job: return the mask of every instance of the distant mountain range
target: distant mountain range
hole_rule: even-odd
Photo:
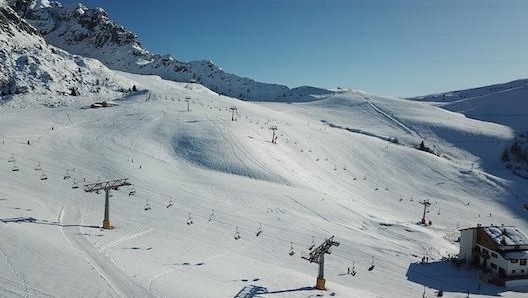
[[[142,47],[137,35],[114,22],[102,8],[90,9],[81,4],[74,7],[67,7],[57,1],[37,0],[7,0],[8,4],[43,36],[48,43],[76,55],[97,59],[111,69],[138,74],[158,75],[164,79],[182,82],[197,82],[220,94],[245,100],[286,101],[299,101],[314,100],[318,95],[331,94],[330,90],[306,86],[291,89],[283,85],[263,83],[225,72],[210,61],[205,60],[186,62],[179,61],[168,55],[153,54]]]

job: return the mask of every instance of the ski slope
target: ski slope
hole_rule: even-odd
[[[472,297],[524,297],[527,289],[506,289],[484,284],[478,291],[478,273],[452,267],[440,259],[458,253],[457,228],[490,223],[516,225],[528,232],[527,213],[522,207],[528,193],[527,182],[501,169],[497,161],[504,143],[514,138],[513,128],[504,125],[476,120],[426,103],[374,96],[358,91],[340,93],[309,103],[254,103],[221,96],[200,85],[166,81],[156,77],[115,72],[115,78],[141,90],[118,100],[119,107],[84,109],[90,102],[116,99],[80,97],[56,108],[43,107],[27,95],[0,106],[0,235],[0,297],[305,297],[326,296],[349,297],[418,297],[425,291],[428,298],[443,288],[445,297],[464,297],[469,289]],[[73,180],[81,184],[127,177],[135,185],[112,192],[110,218],[114,230],[100,230],[105,196],[72,188]],[[313,290],[318,267],[301,258],[314,239],[317,244],[333,235],[340,244],[325,260],[326,292]],[[433,203],[427,217],[434,225],[420,226],[423,198]],[[423,139],[440,154],[434,155],[413,149]],[[271,125],[277,126],[278,144],[271,144]],[[231,121],[231,106],[237,106],[237,121]],[[354,264],[357,274],[353,277],[345,273]],[[430,265],[418,265],[423,256],[429,257]],[[401,144],[388,143],[387,139],[397,137]],[[12,155],[20,171],[13,171]],[[186,98],[190,98],[191,111],[187,112]],[[238,228],[241,239],[233,239]],[[260,225],[263,234],[256,237]],[[48,179],[40,180],[44,171]],[[137,195],[128,196],[132,188]]]

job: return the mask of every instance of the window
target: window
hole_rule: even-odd
[[[517,259],[513,259],[512,258],[511,263],[518,263],[519,260]]]
[[[490,267],[494,269],[497,269],[497,265],[493,263],[490,263]]]
[[[525,259],[520,259],[520,265],[526,266],[527,262],[527,260]]]
[[[492,257],[497,258],[497,254],[492,252],[491,255]]]

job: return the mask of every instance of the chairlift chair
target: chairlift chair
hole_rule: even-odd
[[[213,209],[209,217],[208,221],[212,221],[216,218],[215,217],[214,209]]]
[[[8,160],[8,162],[15,162],[15,159],[14,154],[11,154],[11,155]]]
[[[48,178],[45,172],[43,171],[40,177],[40,180],[47,180]]]
[[[234,237],[235,240],[239,240],[241,238],[238,227],[236,227],[236,231]]]
[[[262,233],[262,229],[260,221],[259,223],[259,228],[257,230],[256,237],[259,237]]]
[[[290,256],[293,256],[295,253],[293,246],[293,242],[291,242],[291,245],[289,253]]]
[[[71,174],[70,176],[69,171],[68,169],[66,173],[63,177],[63,180],[66,180],[71,178]]]
[[[374,257],[372,257],[371,265],[368,269],[368,271],[372,271],[374,269],[375,265],[374,261]]]
[[[149,203],[148,204],[148,200],[147,198],[144,208],[144,210],[147,211],[151,210],[151,207]]]
[[[17,167],[16,162],[13,162],[12,171],[15,171],[13,172],[18,171],[20,170],[18,166]]]
[[[310,251],[314,248],[316,244],[315,241],[315,237],[313,236],[312,242],[308,248],[309,251],[310,249]]]
[[[189,212],[187,221],[186,222],[187,225],[189,225],[193,224],[193,220],[190,212]]]
[[[136,191],[133,187],[129,192],[128,196],[134,196],[136,193]]]
[[[43,169],[42,168],[40,161],[39,164],[38,162],[34,169],[35,171],[39,171]]]
[[[78,189],[79,188],[78,181],[77,183],[76,179],[74,179],[72,185],[72,189]]]
[[[166,206],[167,209],[172,207],[173,206],[173,202],[171,198]]]

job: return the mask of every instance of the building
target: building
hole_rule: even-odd
[[[467,265],[472,265],[480,267],[483,271],[483,277],[486,281],[509,287],[528,286],[528,237],[518,229],[512,226],[482,226],[478,225],[477,227],[461,229],[459,258],[465,261]]]

